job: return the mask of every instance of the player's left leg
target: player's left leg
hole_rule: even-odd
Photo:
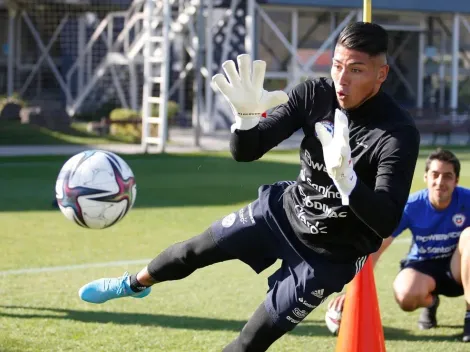
[[[454,279],[463,286],[464,296],[466,303],[466,313],[464,321],[464,329],[463,342],[470,342],[470,228],[467,227],[460,235],[458,246],[453,255],[451,261],[451,272]]]
[[[236,339],[224,349],[224,352],[259,351],[266,351],[269,346],[285,334],[295,328],[311,312],[322,303],[334,292],[340,292],[346,283],[350,282],[365,262],[365,258],[361,258],[356,262],[341,264],[329,262],[323,258],[308,258],[309,264],[286,246],[281,267],[267,280],[270,288],[265,301],[255,312]]]
[[[222,352],[258,352],[265,351],[277,340],[284,335],[287,331],[282,329],[276,325],[266,309],[264,304],[261,304],[257,309],[249,320],[245,325],[237,338],[224,348]]]

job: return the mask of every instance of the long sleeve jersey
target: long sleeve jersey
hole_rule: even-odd
[[[351,154],[358,181],[349,198],[349,206],[342,206],[341,196],[325,168],[322,146],[315,133],[315,123],[322,121],[334,122],[335,110],[339,108],[332,79],[320,78],[303,82],[289,93],[289,102],[278,107],[255,127],[248,130],[235,130],[231,137],[230,146],[232,155],[236,161],[251,161],[259,159],[268,151],[300,129],[305,135],[300,146],[300,172],[295,183],[287,189],[283,196],[284,209],[293,231],[303,244],[316,252],[337,260],[350,260],[375,252],[380,246],[383,239],[391,235],[399,223],[409,194],[419,150],[420,137],[412,117],[387,94],[381,91],[354,110],[344,110],[349,122]]]

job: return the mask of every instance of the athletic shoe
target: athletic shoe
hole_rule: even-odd
[[[437,325],[437,320],[436,316],[438,307],[440,303],[440,300],[438,296],[434,296],[434,303],[429,307],[424,308],[419,318],[418,325],[419,329],[424,330],[430,329],[436,327]]]
[[[125,297],[142,298],[147,296],[151,292],[151,288],[149,287],[140,292],[135,292],[130,289],[130,278],[127,272],[122,276],[117,278],[104,278],[93,281],[83,286],[79,291],[79,297],[83,300],[90,303],[100,304],[112,299]]]
[[[464,329],[462,341],[465,342],[470,342],[470,312],[467,312],[467,316],[464,321]]]

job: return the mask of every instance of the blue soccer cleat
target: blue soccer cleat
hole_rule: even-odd
[[[83,300],[90,303],[100,304],[112,299],[125,297],[142,298],[147,296],[151,292],[151,288],[149,287],[142,291],[137,293],[131,290],[130,285],[130,278],[127,272],[123,276],[116,278],[104,278],[93,281],[80,288],[79,293],[79,297]]]

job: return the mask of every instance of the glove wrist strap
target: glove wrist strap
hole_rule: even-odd
[[[231,130],[232,134],[235,130],[248,130],[253,128],[259,124],[259,121],[261,116],[259,115],[248,117],[241,117],[237,115],[236,117],[235,115],[235,123],[232,125]]]

